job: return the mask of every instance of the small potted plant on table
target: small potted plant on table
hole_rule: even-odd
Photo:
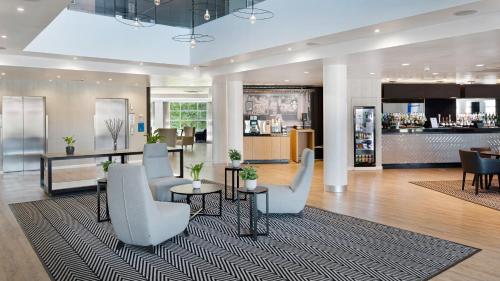
[[[69,156],[70,155],[74,154],[75,149],[74,145],[76,141],[74,137],[72,136],[65,136],[67,137],[63,137],[63,139],[66,143],[67,144],[66,148],[66,152]]]
[[[109,166],[113,163],[115,162],[111,161],[107,160],[107,161],[102,162],[102,167],[104,174],[105,178],[107,178],[108,174]]]
[[[236,168],[240,167],[241,159],[241,154],[238,150],[234,149],[230,149],[229,152],[229,157],[231,161],[232,165],[232,167]]]
[[[257,186],[257,180],[258,178],[257,171],[254,167],[248,166],[249,167],[244,167],[240,173],[240,177],[245,181],[245,185],[246,189],[251,190],[255,189]]]
[[[151,134],[147,134],[145,135],[146,137],[147,144],[153,144],[158,143],[163,139],[162,135],[161,137],[158,130],[156,130]]]
[[[194,189],[198,189],[202,187],[201,186],[200,174],[204,164],[202,161],[201,163],[195,164],[187,167],[190,171],[191,169],[191,175],[193,179],[193,183],[192,184]]]

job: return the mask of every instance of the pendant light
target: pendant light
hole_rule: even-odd
[[[251,24],[255,24],[257,20],[258,21],[266,20],[270,19],[274,17],[274,13],[270,11],[264,9],[256,8],[254,4],[254,0],[251,0],[249,6],[247,0],[247,4],[245,8],[241,8],[234,10],[232,14],[237,17],[240,18],[244,19],[249,20]]]
[[[206,2],[206,10],[204,16],[205,21],[209,21],[211,16],[210,15],[208,7],[208,0]]]
[[[205,43],[210,42],[215,40],[214,36],[197,33],[195,33],[195,21],[194,23],[195,15],[195,2],[196,1],[192,0],[191,22],[191,26],[192,28],[191,33],[187,34],[179,35],[175,36],[172,38],[174,41],[190,43],[190,48],[195,48],[198,44],[199,43]]]

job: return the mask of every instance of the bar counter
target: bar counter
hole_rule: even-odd
[[[413,128],[409,129],[382,129],[382,162],[384,168],[409,168],[432,167],[460,167],[459,149],[469,149],[472,147],[500,147],[500,128]]]
[[[243,139],[244,141],[244,153],[243,151],[244,162],[249,163],[288,163],[290,158],[290,136],[279,134],[275,135],[265,134],[260,135],[244,135]]]

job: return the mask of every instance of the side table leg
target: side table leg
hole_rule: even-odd
[[[232,189],[232,198],[233,202],[236,200],[235,195],[236,191],[235,193],[235,170],[232,170],[231,174],[232,180],[231,191]]]
[[[225,168],[225,182],[224,186],[225,192],[225,199],[228,200],[227,191],[227,171]]]
[[[219,216],[222,216],[222,191],[220,191],[219,194]]]
[[[270,193],[266,192],[266,235],[269,235],[269,194]]]
[[[241,236],[240,225],[240,200],[238,195],[237,198],[237,230],[238,236]]]
[[[258,230],[257,224],[258,226],[257,209],[257,196],[255,193],[252,197],[252,212],[251,216],[253,217],[252,236],[254,241],[257,241]]]
[[[202,212],[203,214],[207,213],[205,211],[205,194],[202,194]]]
[[[100,222],[101,222],[101,218],[100,213],[101,209],[100,206],[100,185],[98,182],[97,187],[97,221]]]

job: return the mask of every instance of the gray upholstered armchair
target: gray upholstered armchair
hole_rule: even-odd
[[[148,185],[146,174],[143,166],[127,164],[114,164],[110,166],[107,187],[109,211],[112,225],[117,237],[120,241],[118,248],[122,247],[123,243],[140,246],[155,246],[183,232],[187,233],[186,229],[188,225],[190,216],[190,209],[189,205],[182,203],[160,202],[154,201]]]
[[[163,143],[157,143],[155,144],[144,144],[143,162],[150,188],[153,194],[153,198],[157,201],[171,201],[171,196],[170,189],[174,186],[193,183],[188,179],[175,177],[169,160],[167,144]],[[176,200],[184,199],[184,196],[176,195]]]
[[[291,185],[265,185],[269,190],[269,213],[294,214],[301,214],[306,204],[311,185],[312,178],[314,170],[314,152],[309,149],[305,149],[302,154],[302,159],[300,167],[295,176]],[[265,196],[259,194],[257,201],[258,210],[265,213],[266,207]]]

